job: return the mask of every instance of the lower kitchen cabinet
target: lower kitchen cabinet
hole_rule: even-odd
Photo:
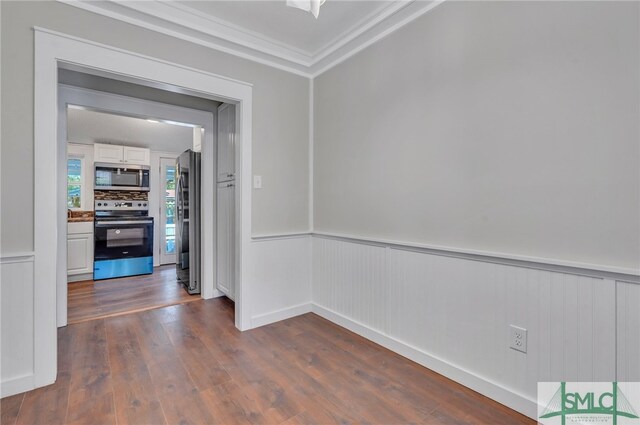
[[[93,222],[80,222],[76,223],[68,223],[67,248],[67,275],[71,276],[89,274],[93,273],[94,240],[93,227]]]

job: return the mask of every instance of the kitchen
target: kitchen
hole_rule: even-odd
[[[66,105],[68,239],[67,243],[68,323],[194,301],[201,298],[201,253],[200,152],[206,136],[204,127],[186,122],[158,119],[152,113],[154,107],[161,105],[192,113],[213,121],[213,139],[218,141],[216,150],[218,191],[216,210],[216,290],[214,295],[234,299],[234,185],[235,172],[234,137],[235,111],[232,105],[187,96],[69,71],[61,74],[60,93],[71,92],[70,98],[104,98],[112,102],[136,102],[149,107],[150,115],[143,116],[119,113],[104,109],[74,105],[70,100]]]

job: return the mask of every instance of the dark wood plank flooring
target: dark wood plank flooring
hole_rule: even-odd
[[[93,280],[68,283],[68,323],[72,324],[90,320],[141,311],[193,301],[200,299],[200,295],[189,295],[181,285],[177,283],[174,264],[154,268],[153,274],[113,279],[94,281]]]
[[[1,400],[2,425],[65,424],[302,424],[363,423],[389,424],[412,423],[441,424],[534,424],[532,420],[313,314],[308,314],[242,333],[233,326],[234,305],[224,297],[80,323],[59,329],[59,374],[56,384]]]

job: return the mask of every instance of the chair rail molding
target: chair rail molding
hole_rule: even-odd
[[[35,252],[31,251],[26,252],[10,253],[0,253],[0,264],[18,263],[25,262],[34,262]]]
[[[496,252],[410,242],[406,242],[364,237],[352,235],[315,231],[311,234],[316,238],[329,239],[410,251],[429,253],[434,255],[447,256],[472,260],[530,268],[568,273],[572,274],[621,280],[633,283],[640,283],[640,270],[607,265],[584,263],[558,259],[534,257],[516,254]]]

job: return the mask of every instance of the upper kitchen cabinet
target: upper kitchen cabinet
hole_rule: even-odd
[[[140,165],[150,165],[150,150],[146,148],[142,148],[116,145],[95,143],[94,146],[94,162],[111,163],[118,163]]]
[[[119,163],[123,162],[123,146],[117,145],[104,144],[94,143],[94,162]]]
[[[223,104],[218,109],[218,132],[217,143],[218,165],[218,183],[235,179],[235,105]]]
[[[124,163],[130,164],[145,165],[150,165],[150,149],[124,146],[123,149],[123,155]]]

